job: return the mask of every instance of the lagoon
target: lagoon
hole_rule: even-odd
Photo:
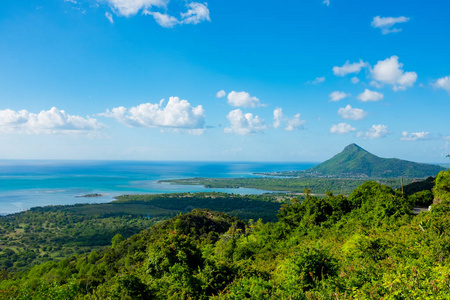
[[[206,188],[199,186],[174,185],[157,182],[163,179],[175,179],[197,177],[217,177],[221,178],[242,177],[258,177],[252,173],[300,170],[304,170],[313,166],[318,163],[260,162],[170,162],[126,161],[63,161],[41,160],[0,160],[0,215],[8,214],[22,211],[36,206],[59,205],[67,205],[79,203],[99,203],[110,202],[117,196],[124,194],[198,192],[213,191],[243,194],[260,194],[268,191],[243,188],[234,189]],[[82,195],[95,193],[102,194],[102,197],[76,197]]]

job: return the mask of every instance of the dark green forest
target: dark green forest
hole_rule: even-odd
[[[238,195],[218,193],[191,193],[147,195],[123,195],[111,203],[95,204],[81,204],[65,206],[35,207],[27,211],[0,218],[0,270],[5,270],[11,272],[24,271],[34,265],[51,260],[58,260],[79,254],[97,250],[109,245],[113,236],[119,234],[126,238],[138,233],[144,229],[148,228],[156,222],[173,217],[180,213],[185,213],[197,208],[203,208],[222,211],[245,220],[261,218],[265,221],[276,221],[276,214],[285,199],[283,196],[257,195]]]
[[[277,203],[280,207],[274,220],[252,219],[206,209],[196,209],[153,224],[129,237],[117,232],[109,242],[109,246],[59,259],[53,259],[20,271],[4,270],[0,271],[0,298],[7,299],[247,299],[450,299],[450,170],[439,172],[431,189],[415,187],[416,191],[405,193],[373,181],[364,182],[347,196],[327,192],[325,197],[316,197],[306,193],[304,199],[293,198],[288,201],[276,202],[272,199],[246,200],[258,203]],[[141,205],[152,203],[158,196],[123,196],[113,205],[136,204]],[[431,210],[415,215],[412,209],[419,203],[424,206],[433,202]],[[204,204],[215,197],[206,197]],[[187,201],[191,201],[190,195],[184,195]],[[219,194],[223,201],[227,195]]]

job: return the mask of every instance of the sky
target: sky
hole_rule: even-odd
[[[381,157],[393,157],[421,162],[449,163],[450,146],[450,2],[446,0],[353,0],[219,1],[197,2],[189,0],[24,0],[0,1],[0,159],[48,159],[184,161],[273,161],[320,162],[330,158],[352,142]]]

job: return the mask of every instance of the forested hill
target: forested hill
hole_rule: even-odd
[[[381,158],[369,152],[355,144],[350,144],[340,153],[328,160],[305,171],[307,173],[318,176],[349,177],[389,178],[393,178],[402,176],[406,178],[424,178],[430,176],[434,176],[445,169],[437,165],[419,163],[393,158]]]
[[[119,234],[114,236],[109,247],[57,261],[49,261],[22,272],[0,271],[0,299],[52,299],[56,300],[107,299],[200,299],[232,300],[243,299],[344,299],[450,299],[450,170],[437,174],[432,192],[435,202],[430,210],[414,216],[411,208],[420,197],[411,198],[373,181],[366,181],[347,197],[330,193],[323,198],[307,195],[303,203],[293,198],[290,204],[284,204],[278,214],[278,221],[265,223],[261,220],[247,222],[223,213],[206,210],[195,210],[158,223],[126,239]],[[149,199],[138,199],[144,203]]]

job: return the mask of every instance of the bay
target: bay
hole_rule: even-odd
[[[243,194],[260,194],[268,191],[243,188],[234,189],[206,188],[199,186],[174,185],[166,183],[157,183],[163,179],[174,179],[198,177],[213,177],[220,178],[243,177],[257,177],[254,172],[275,172],[280,171],[303,170],[316,165],[316,163],[242,162],[159,162],[137,161],[55,161],[33,160],[0,160],[0,215],[8,214],[26,210],[32,207],[52,205],[66,205],[80,203],[99,203],[110,202],[117,196],[124,194],[198,192],[214,191]],[[76,197],[95,193],[105,195],[101,197]]]

